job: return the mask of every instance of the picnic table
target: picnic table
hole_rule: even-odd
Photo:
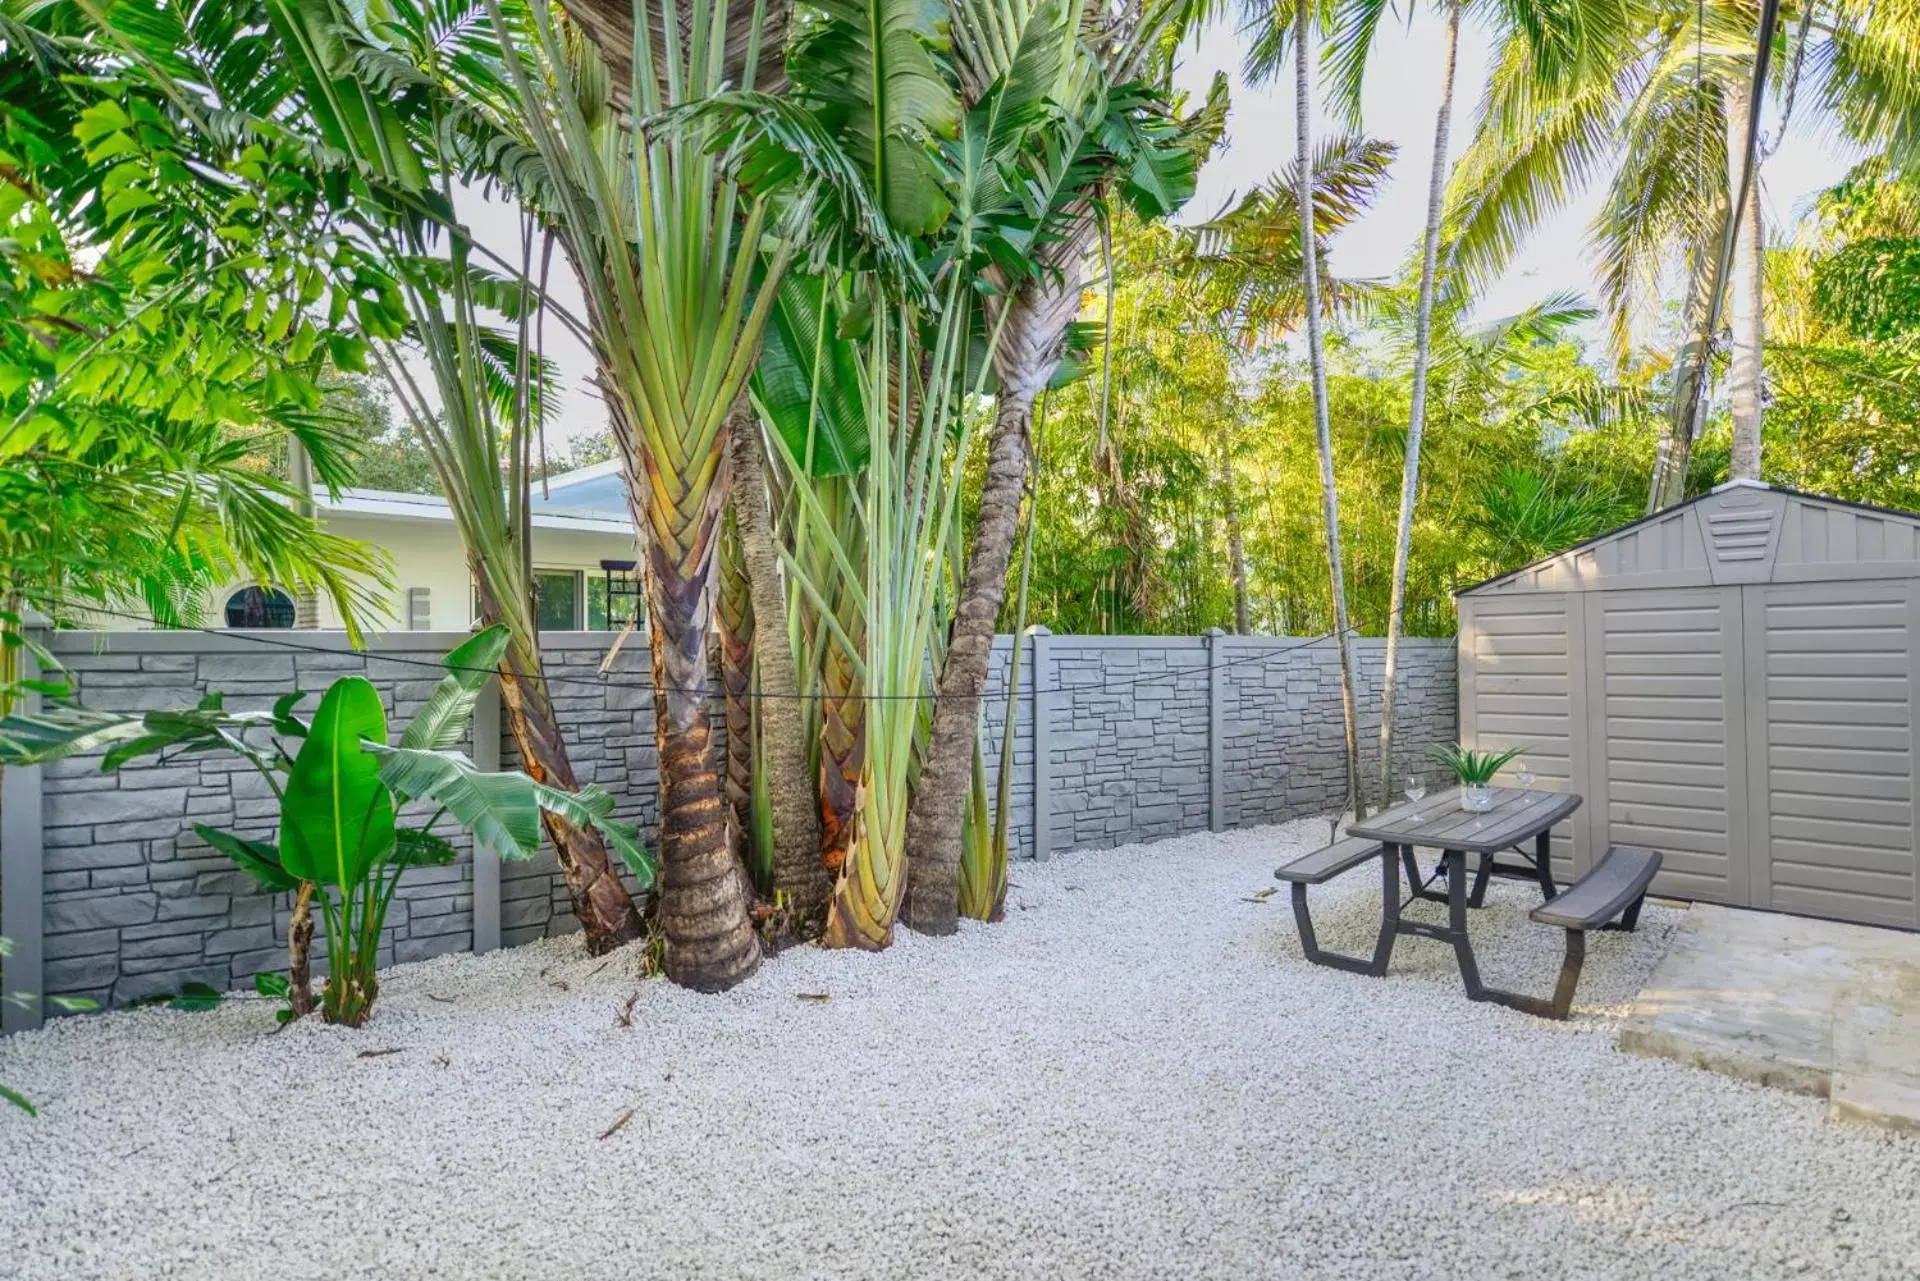
[[[1377,977],[1386,974],[1396,937],[1413,933],[1451,944],[1469,1000],[1497,1003],[1547,1018],[1567,1018],[1585,958],[1585,933],[1597,929],[1634,930],[1649,887],[1663,860],[1656,850],[1614,845],[1565,892],[1557,891],[1551,871],[1551,828],[1583,803],[1577,794],[1509,788],[1495,789],[1488,809],[1462,810],[1457,790],[1450,788],[1349,825],[1344,839],[1295,858],[1275,871],[1278,878],[1291,883],[1292,910],[1308,962]],[[1543,904],[1529,913],[1529,920],[1564,930],[1567,950],[1552,998],[1543,998],[1489,987],[1481,981],[1467,926],[1468,908],[1482,906],[1489,877],[1495,875],[1535,881],[1542,893]],[[1308,906],[1307,887],[1323,883],[1377,858],[1382,872],[1381,922],[1372,958],[1333,953],[1319,947]],[[1444,926],[1408,918],[1403,909],[1423,898],[1446,902],[1449,912]],[[1443,858],[1433,874],[1423,878],[1414,851],[1419,847],[1441,850]],[[1471,854],[1480,858],[1470,889],[1465,859]],[[1400,876],[1403,865],[1411,893],[1402,899]],[[1444,895],[1429,888],[1442,875],[1448,883]],[[1498,854],[1519,853],[1520,864],[1499,861]]]
[[[1386,973],[1397,937],[1417,933],[1452,945],[1469,999],[1498,1001],[1531,1009],[1533,1000],[1489,988],[1481,982],[1467,926],[1467,908],[1481,905],[1490,875],[1523,876],[1538,882],[1545,901],[1556,897],[1551,872],[1551,827],[1581,805],[1579,795],[1508,788],[1495,789],[1489,809],[1463,811],[1457,790],[1450,788],[1349,825],[1346,836],[1279,869],[1275,875],[1292,883],[1294,915],[1308,961],[1377,977]],[[1374,858],[1381,864],[1381,919],[1373,955],[1369,958],[1331,953],[1318,946],[1305,891]],[[1444,926],[1406,918],[1403,909],[1421,897],[1448,903],[1448,920]],[[1423,878],[1414,851],[1417,846],[1442,850],[1442,861],[1433,876]],[[1465,861],[1469,853],[1481,857],[1477,883],[1469,890]],[[1495,855],[1512,850],[1522,855],[1523,866],[1496,863]],[[1411,896],[1402,899],[1400,866],[1405,865]],[[1428,888],[1442,874],[1448,882],[1444,896]],[[1531,855],[1521,846],[1531,839]]]

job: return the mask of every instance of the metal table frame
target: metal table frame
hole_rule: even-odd
[[[1454,788],[1439,795],[1397,807],[1347,827],[1347,835],[1381,842],[1382,918],[1371,959],[1321,952],[1309,957],[1323,964],[1372,976],[1385,976],[1398,935],[1414,934],[1451,944],[1467,995],[1471,1000],[1495,1002],[1533,1014],[1548,1014],[1554,1002],[1489,987],[1482,982],[1467,925],[1468,908],[1482,906],[1489,877],[1496,875],[1536,881],[1547,901],[1557,893],[1551,874],[1551,827],[1578,809],[1583,799],[1576,794],[1497,788],[1492,809],[1478,814],[1460,810]],[[1405,918],[1403,911],[1419,898],[1447,903],[1448,921],[1444,926]],[[1414,853],[1415,846],[1442,849],[1442,861],[1434,876],[1422,879]],[[1497,864],[1495,854],[1516,849],[1530,865],[1523,868]],[[1481,857],[1470,889],[1465,860],[1470,853]],[[1428,887],[1443,872],[1448,882],[1444,895]],[[1400,876],[1404,865],[1411,894],[1402,899]],[[1577,978],[1578,966],[1569,941],[1569,966]],[[1534,844],[1531,858],[1519,846],[1530,838]],[[1310,925],[1302,933],[1312,947]]]

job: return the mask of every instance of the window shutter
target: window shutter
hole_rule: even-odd
[[[432,629],[431,614],[431,589],[427,587],[410,587],[407,591],[406,618],[409,630],[427,631]]]

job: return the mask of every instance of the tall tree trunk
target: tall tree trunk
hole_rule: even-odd
[[[1244,538],[1233,465],[1233,441],[1230,423],[1223,421],[1218,425],[1219,447],[1219,491],[1228,549],[1234,612],[1234,632],[1239,635],[1248,635],[1252,633]]]
[[[1730,289],[1732,346],[1729,386],[1733,422],[1730,478],[1759,480],[1761,464],[1763,353],[1763,246],[1760,208],[1759,175],[1755,171],[1748,182],[1746,200],[1737,213],[1733,278]],[[1750,84],[1737,76],[1725,88],[1730,200],[1738,195],[1745,163],[1752,105]]]
[[[1304,306],[1330,581],[1340,672],[1351,807],[1357,815],[1364,814],[1348,610],[1331,439],[1316,244],[1310,211],[1314,209],[1311,122],[1311,60],[1309,54],[1312,11],[1310,0],[1296,0],[1295,11],[1297,169],[1301,235]]]
[[[297,495],[294,505],[297,513],[308,520],[314,520],[315,510],[312,500],[313,476],[311,459],[303,443],[289,435],[286,442],[289,483]],[[314,630],[320,627],[318,593],[309,588],[302,588],[295,593],[295,629]]]
[[[832,885],[822,858],[822,826],[809,770],[805,706],[799,696],[774,531],[766,487],[766,464],[760,426],[744,394],[736,404],[729,425],[731,497],[755,619],[754,654],[760,685],[758,712],[765,767],[769,770],[773,831],[773,889],[785,897],[800,920],[812,922],[823,908]]]
[[[548,811],[542,811],[543,827],[554,848],[591,954],[599,955],[641,937],[641,921],[600,834],[592,828],[574,826]],[[537,651],[530,655],[517,645],[510,647],[502,666],[500,684],[503,718],[513,738],[525,773],[535,781],[568,791],[578,790],[579,784],[558,725]],[[488,626],[499,619],[499,611],[489,598],[485,576],[476,571],[475,580],[481,584],[482,623]]]
[[[315,926],[311,908],[316,886],[310,881],[302,881],[295,896],[288,929],[288,1001],[292,1018],[299,1019],[312,1012],[314,1005],[311,981],[311,949]]]
[[[1058,365],[1068,327],[1080,306],[1080,264],[1095,232],[1092,217],[1083,217],[1053,246],[1058,270],[1027,276],[1010,300],[994,355],[999,387],[977,520],[945,662],[941,667],[927,752],[910,804],[907,820],[908,886],[904,917],[910,927],[923,933],[950,934],[957,929],[963,814],[969,791],[981,693],[986,681],[1031,456],[1030,435],[1035,401]]]
[[[1413,523],[1416,509],[1431,360],[1431,334],[1438,261],[1437,253],[1447,180],[1450,122],[1462,5],[1460,0],[1452,0],[1449,8],[1441,98],[1436,115],[1428,205],[1416,315],[1413,380],[1383,662],[1379,740],[1379,794],[1384,805],[1393,794],[1393,743],[1396,717],[1398,656],[1404,621],[1405,599]]]
[[[719,571],[720,584],[718,613],[719,653],[726,731],[725,785],[731,850],[744,866],[753,869],[752,794],[754,759],[753,699],[752,682],[756,633],[756,616],[747,578],[737,521],[730,512],[723,522]]]
[[[1673,361],[1672,400],[1659,439],[1646,509],[1648,516],[1684,499],[1692,445],[1706,404],[1712,365],[1712,299],[1717,289],[1716,275],[1724,218],[1724,202],[1714,233],[1701,239],[1692,251],[1684,318],[1686,336]]]
[[[819,794],[822,831],[821,859],[830,880],[838,876],[851,852],[856,835],[860,780],[865,769],[865,691],[853,655],[830,633],[825,637],[820,679],[822,700],[821,709]],[[856,645],[864,640],[850,591],[843,588],[835,594],[836,617]]]
[[[666,941],[665,970],[671,981],[698,991],[723,991],[756,971],[762,954],[749,916],[751,893],[744,867],[735,859],[726,839],[724,794],[708,711],[711,688],[706,642],[713,624],[714,559],[726,486],[709,484],[704,508],[691,519],[682,560],[656,538],[646,539],[648,611],[661,794],[659,922]]]

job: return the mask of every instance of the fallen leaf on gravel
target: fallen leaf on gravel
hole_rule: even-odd
[[[1277,893],[1277,888],[1270,887],[1259,891],[1249,897],[1244,897],[1241,901],[1253,903],[1263,903]]]
[[[825,1003],[831,1000],[831,993],[804,993],[796,993],[797,998],[801,1000],[816,1003]]]
[[[429,992],[425,995],[431,1000],[440,1003],[450,1004],[455,1003],[454,998],[446,997],[435,994]]]
[[[395,1048],[372,1049],[360,1051],[356,1057],[366,1059],[389,1056],[403,1052],[405,1047],[393,1047]]]
[[[609,1127],[598,1136],[601,1141],[610,1137],[625,1127],[635,1114],[638,1108],[629,1108]]]

